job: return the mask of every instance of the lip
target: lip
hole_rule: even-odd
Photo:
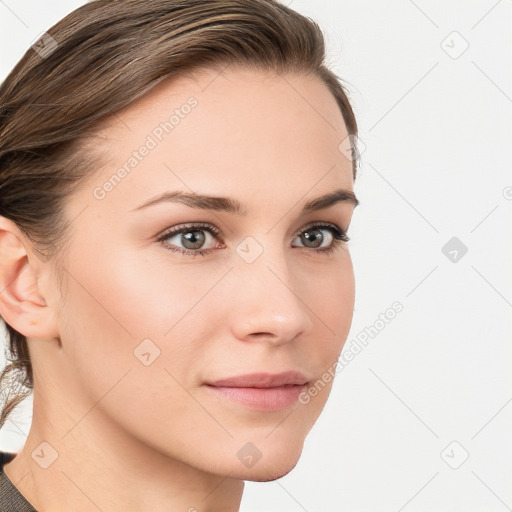
[[[221,387],[254,388],[272,388],[290,385],[304,385],[309,381],[302,373],[295,371],[287,371],[277,374],[271,374],[262,372],[230,377],[212,382],[205,383],[210,386]]]
[[[204,384],[207,389],[219,396],[254,410],[265,412],[277,411],[288,408],[297,402],[300,394],[306,388],[307,378],[299,372],[289,371],[278,374],[256,373],[227,378]]]

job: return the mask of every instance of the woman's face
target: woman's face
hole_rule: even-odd
[[[101,153],[104,166],[66,202],[65,215],[71,220],[72,237],[62,273],[65,281],[61,296],[48,286],[47,295],[63,301],[56,315],[61,347],[35,353],[39,381],[54,382],[65,407],[64,417],[76,436],[100,426],[106,431],[112,426],[120,447],[143,446],[202,470],[249,480],[270,480],[286,474],[296,465],[306,436],[322,410],[331,388],[335,364],[349,331],[354,305],[354,279],[349,249],[344,241],[336,241],[336,230],[348,230],[354,207],[349,194],[353,190],[352,163],[341,150],[348,133],[335,99],[319,78],[292,74],[274,76],[257,71],[226,71],[222,74],[204,70],[194,76],[165,81],[99,130],[93,151]],[[254,389],[266,382],[246,380],[215,388],[206,384],[254,373],[277,374],[300,371],[308,385],[274,389]],[[310,201],[340,190],[349,192],[325,208],[302,210]],[[198,198],[177,200],[177,192]],[[168,232],[186,226],[182,233]]]

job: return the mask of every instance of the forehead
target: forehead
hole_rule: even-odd
[[[109,202],[121,198],[132,207],[138,198],[174,188],[223,195],[230,191],[233,196],[249,195],[257,187],[288,191],[297,199],[322,180],[320,193],[335,187],[352,188],[352,164],[339,149],[340,142],[347,137],[347,130],[336,101],[326,86],[318,77],[299,74],[280,75],[261,71],[227,69],[222,72],[205,69],[188,75],[164,80],[148,93],[102,125],[94,137],[95,151],[99,152],[105,165],[90,187],[101,186],[115,173],[122,175],[121,179],[108,194]]]

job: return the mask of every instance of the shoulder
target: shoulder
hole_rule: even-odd
[[[4,465],[11,461],[17,454],[10,452],[0,451],[0,512],[36,512],[36,511],[8,478],[4,471]]]
[[[3,474],[3,470],[4,464],[5,464],[11,461],[17,454],[12,452],[8,452],[0,451],[0,470]]]

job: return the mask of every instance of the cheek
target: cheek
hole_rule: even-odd
[[[184,373],[191,383],[199,371],[197,367],[198,356],[207,340],[213,324],[222,320],[221,301],[212,301],[208,294],[225,272],[224,268],[208,271],[196,269],[191,265],[170,265],[168,261],[148,262],[138,255],[115,255],[111,252],[104,258],[88,262],[76,260],[67,287],[64,310],[60,313],[62,321],[61,332],[72,362],[85,380],[94,372],[104,386],[133,367],[138,368],[151,361],[174,372]],[[150,384],[151,372],[141,375]]]
[[[320,339],[326,340],[326,345],[333,350],[325,350],[334,353],[340,351],[348,335],[351,325],[353,315],[355,296],[355,284],[353,268],[348,250],[344,255],[342,263],[336,266],[325,268],[324,272],[320,271],[310,279],[304,280],[305,284],[301,292],[307,305],[311,310],[312,318],[316,325]],[[311,334],[311,338],[315,339],[315,335]]]
[[[326,316],[326,323],[328,317],[329,325],[335,333],[340,350],[345,342],[350,330],[353,316],[355,297],[355,283],[351,265],[350,268],[340,274],[338,278],[335,277],[329,281],[329,287],[325,297],[325,305],[322,311]]]
[[[209,324],[207,315],[214,315],[212,302],[205,307],[197,301],[218,278],[210,274],[201,285],[187,286],[187,276],[176,272],[171,276],[142,268],[135,273],[133,263],[111,265],[106,261],[97,261],[83,267],[80,273],[76,267],[68,284],[64,308],[60,314],[63,320],[61,330],[68,375],[74,380],[70,386],[81,410],[76,411],[77,418],[93,407],[95,416],[100,413],[122,425],[124,429],[149,442],[164,435],[179,438],[187,436],[187,422],[175,422],[176,417],[204,416],[204,410],[192,400],[186,389],[191,388],[200,372],[197,355],[206,336],[202,329]]]
[[[337,368],[336,364],[348,336],[352,322],[355,294],[355,283],[353,269],[348,250],[342,265],[337,266],[336,270],[330,269],[316,279],[308,281],[308,285],[303,291],[306,303],[312,311],[312,317],[315,324],[314,331],[307,336],[306,346],[302,349],[303,354],[308,353],[307,360],[310,368],[314,370],[314,378],[309,388],[305,391],[301,402],[303,407],[308,410],[309,418],[315,421],[323,408],[327,400],[335,379]]]

